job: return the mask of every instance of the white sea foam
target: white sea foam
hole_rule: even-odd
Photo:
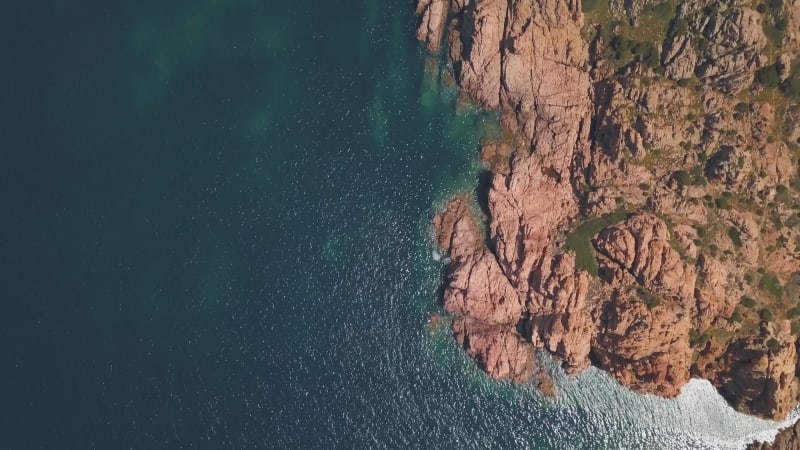
[[[738,412],[732,408],[707,380],[695,379],[690,380],[676,399],[667,399],[654,396],[637,394],[621,386],[608,374],[596,368],[591,368],[575,378],[566,377],[560,370],[551,368],[561,394],[555,402],[563,409],[559,414],[574,416],[579,409],[588,412],[589,427],[606,430],[611,438],[604,446],[594,442],[592,448],[659,448],[682,449],[741,449],[754,440],[772,441],[779,429],[792,425],[800,416],[800,411],[794,410],[787,419],[779,422],[762,419]]]

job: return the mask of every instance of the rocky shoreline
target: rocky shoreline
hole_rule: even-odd
[[[800,421],[793,426],[780,430],[772,443],[760,442],[754,442],[747,446],[747,450],[800,450]]]
[[[442,59],[468,101],[499,112],[505,138],[482,144],[481,155],[491,179],[479,215],[471,195],[456,195],[433,220],[437,243],[449,255],[442,298],[444,309],[455,316],[453,330],[456,340],[491,378],[526,382],[537,374],[533,349],[548,350],[573,375],[594,364],[634,391],[674,398],[691,377],[708,379],[736,410],[770,419],[783,419],[798,404],[798,343],[800,307],[800,202],[797,168],[800,149],[800,108],[792,86],[800,84],[799,36],[790,30],[800,30],[800,1],[780,2],[780,11],[742,1],[692,2],[537,0],[417,0],[418,38],[426,44],[433,61]],[[776,42],[767,21],[786,30]]]

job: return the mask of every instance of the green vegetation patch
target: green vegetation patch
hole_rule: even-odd
[[[666,22],[670,20],[673,16],[675,12],[675,6],[676,6],[674,1],[666,1],[661,3],[653,5],[654,4],[649,4],[642,10],[646,14],[651,14],[655,19]]]
[[[600,217],[588,220],[578,225],[571,233],[566,236],[564,250],[575,252],[576,258],[576,268],[585,270],[594,276],[597,276],[599,269],[594,250],[591,243],[591,239],[601,231],[609,226],[620,222],[626,218],[628,213],[623,209],[619,209],[612,213],[606,214]]]
[[[710,335],[706,332],[700,333],[694,329],[690,329],[689,334],[689,339],[691,347],[705,347],[707,343],[708,343],[710,339]]]
[[[742,247],[743,243],[742,243],[740,231],[736,228],[736,227],[732,226],[728,228],[728,235],[731,240],[736,247]]]
[[[682,170],[676,171],[673,176],[676,181],[682,186],[704,186],[708,183],[703,172],[703,166],[699,165],[690,170],[689,172]]]
[[[641,286],[636,286],[636,293],[638,298],[644,302],[648,309],[651,309],[661,304],[661,298],[657,295],[645,287]]]
[[[735,107],[735,111],[744,114],[749,112],[750,108],[750,104],[745,102],[739,102]]]
[[[756,301],[752,298],[747,296],[743,296],[740,301],[741,305],[747,308],[751,308],[755,307],[756,303]]]
[[[785,185],[780,184],[776,186],[776,194],[775,198],[776,202],[782,203],[785,205],[791,205],[793,200],[791,193]]]
[[[759,69],[756,73],[756,80],[760,83],[767,88],[777,88],[780,83],[780,79],[776,68],[774,64]]]
[[[780,282],[774,274],[770,273],[765,273],[759,282],[759,288],[764,291],[779,299],[783,297],[783,288]]]
[[[657,68],[660,64],[659,52],[655,45],[651,42],[637,42],[633,47],[633,53],[637,56],[639,61],[644,65],[651,68]]]
[[[770,338],[766,343],[767,347],[772,353],[776,353],[780,351],[781,347],[780,343],[774,338]]]
[[[783,83],[781,87],[781,90],[785,96],[794,99],[800,98],[800,76],[796,75],[793,75]]]
[[[635,62],[652,69],[657,73],[664,73],[660,63],[660,53],[656,44],[662,42],[667,34],[672,32],[674,37],[679,34],[688,33],[688,23],[674,20],[677,0],[669,0],[654,4],[646,4],[635,25],[621,17],[611,17],[608,0],[583,0],[582,9],[587,15],[587,22],[601,25],[600,32],[602,40],[605,44],[604,59],[613,63],[616,67],[621,68]]]
[[[800,98],[800,59],[795,59],[791,64],[789,77],[781,86],[781,90],[784,95],[785,96],[792,99],[796,99]]]
[[[696,229],[698,237],[703,238],[706,236],[707,232],[705,228],[701,226],[696,226]]]
[[[608,8],[608,0],[582,0],[582,12],[587,13],[592,12],[597,10],[600,8]]]
[[[764,33],[769,39],[775,47],[781,47],[785,32],[788,26],[788,19],[785,14],[782,14],[784,0],[767,0],[766,2],[758,4],[756,10],[763,15],[762,25]]]
[[[629,39],[619,35],[615,35],[610,39],[609,46],[613,53],[610,55],[615,62],[620,67],[625,66],[634,61],[638,61],[645,66],[654,69],[660,66],[660,57],[658,49],[652,42]]]
[[[688,23],[685,19],[675,17],[670,23],[667,33],[667,39],[670,40],[676,37],[687,35],[689,30]]]
[[[775,47],[781,47],[786,27],[789,23],[782,18],[776,21],[772,21],[766,20],[762,23],[763,29],[765,34],[769,39]]]

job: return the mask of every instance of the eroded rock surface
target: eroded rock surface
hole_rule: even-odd
[[[467,317],[459,316],[454,322],[452,327],[456,340],[477,363],[481,369],[485,370],[492,378],[500,380],[510,380],[516,382],[528,382],[534,375],[535,362],[532,344],[524,339],[512,328],[499,325],[493,325]]]
[[[666,75],[676,80],[687,79],[695,74],[705,84],[724,93],[735,93],[744,89],[753,81],[753,72],[767,61],[763,51],[767,44],[767,39],[763,32],[761,15],[756,11],[747,7],[729,6],[720,1],[715,7],[710,7],[703,2],[685,2],[678,8],[676,20],[683,24],[664,44],[665,51],[662,57]]]
[[[449,7],[449,0],[417,0],[416,12],[420,22],[417,29],[417,39],[426,43],[427,47],[430,52],[438,52],[441,46],[441,41]]]
[[[593,345],[593,353],[600,367],[608,371],[622,384],[640,392],[653,393],[668,397],[674,397],[680,392],[680,388],[689,380],[692,354],[688,337],[691,326],[691,319],[683,307],[670,301],[654,306],[648,306],[634,289],[617,293],[612,301],[605,307],[601,317],[601,327]]]
[[[705,23],[702,34],[710,43],[707,49],[699,59],[696,71],[699,79],[727,94],[739,92],[751,83],[754,70],[764,64],[766,59],[762,52],[766,45],[766,38],[763,32],[760,14],[752,9],[744,7],[733,7],[726,11],[720,11]]]
[[[502,60],[500,51],[508,5],[508,0],[471,0],[460,10],[457,19],[452,22],[450,32],[450,53],[461,88],[470,95],[480,105],[490,110],[499,107],[500,87],[500,75]]]
[[[570,374],[595,364],[635,391],[673,397],[692,376],[709,379],[737,410],[769,418],[783,418],[798,398],[796,340],[787,321],[772,314],[787,314],[786,296],[797,295],[789,276],[800,271],[800,262],[792,244],[800,234],[783,223],[800,223],[788,205],[800,200],[788,186],[797,173],[790,151],[797,135],[790,120],[782,122],[788,140],[775,139],[779,115],[768,102],[744,102],[730,94],[743,92],[753,83],[755,71],[766,64],[763,14],[739,2],[680,2],[652,58],[640,44],[593,38],[591,49],[585,35],[605,36],[602,27],[586,28],[580,2],[572,0],[418,0],[418,37],[433,52],[441,46],[442,29],[447,29],[447,56],[463,96],[484,108],[498,111],[506,139],[483,142],[481,156],[489,171],[483,207],[485,227],[476,219],[471,197],[457,196],[433,219],[438,245],[449,254],[442,297],[444,309],[455,316],[452,328],[458,342],[492,378],[524,382],[535,376],[534,348],[555,355]],[[633,24],[653,24],[661,2],[612,0],[610,13]],[[781,56],[778,77],[789,83],[793,59]],[[620,209],[628,212],[597,227],[579,227]],[[608,54],[626,61],[624,67],[612,67]],[[654,60],[668,79],[654,75]],[[624,48],[634,51],[628,60]]]
[[[769,417],[785,417],[796,404],[798,389],[795,377],[797,361],[796,341],[788,330],[788,323],[784,322],[775,325],[763,326],[758,334],[733,341],[723,349],[719,348],[703,354],[695,366],[696,374],[711,381],[725,398],[738,410],[752,414]]]
[[[638,284],[652,291],[663,295],[676,297],[684,303],[693,296],[696,274],[683,262],[679,253],[671,247],[671,235],[665,222],[652,214],[640,214],[632,217],[619,224],[607,228],[601,232],[595,242],[596,249],[607,257],[620,268],[634,277]]]
[[[522,311],[522,305],[517,293],[501,270],[493,254],[483,246],[479,229],[467,202],[463,198],[457,197],[449,202],[446,211],[434,217],[434,224],[440,246],[449,253],[451,260],[447,271],[443,302],[446,311],[457,315],[466,316],[493,324],[515,324],[519,321]]]

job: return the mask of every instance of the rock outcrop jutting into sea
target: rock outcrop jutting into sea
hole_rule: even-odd
[[[752,8],[739,2],[635,2],[558,0],[418,0],[418,37],[453,76],[465,97],[486,109],[499,111],[504,138],[482,143],[481,155],[489,173],[488,192],[480,195],[485,218],[477,218],[471,196],[457,195],[433,219],[438,245],[449,254],[442,299],[445,310],[454,315],[453,330],[457,340],[491,377],[522,382],[536,376],[533,348],[549,351],[573,375],[594,364],[634,390],[672,398],[692,376],[708,379],[737,410],[767,418],[784,418],[798,401],[797,323],[791,321],[800,314],[800,204],[798,189],[800,62],[797,58],[797,36],[786,30],[799,29],[800,2]]]

